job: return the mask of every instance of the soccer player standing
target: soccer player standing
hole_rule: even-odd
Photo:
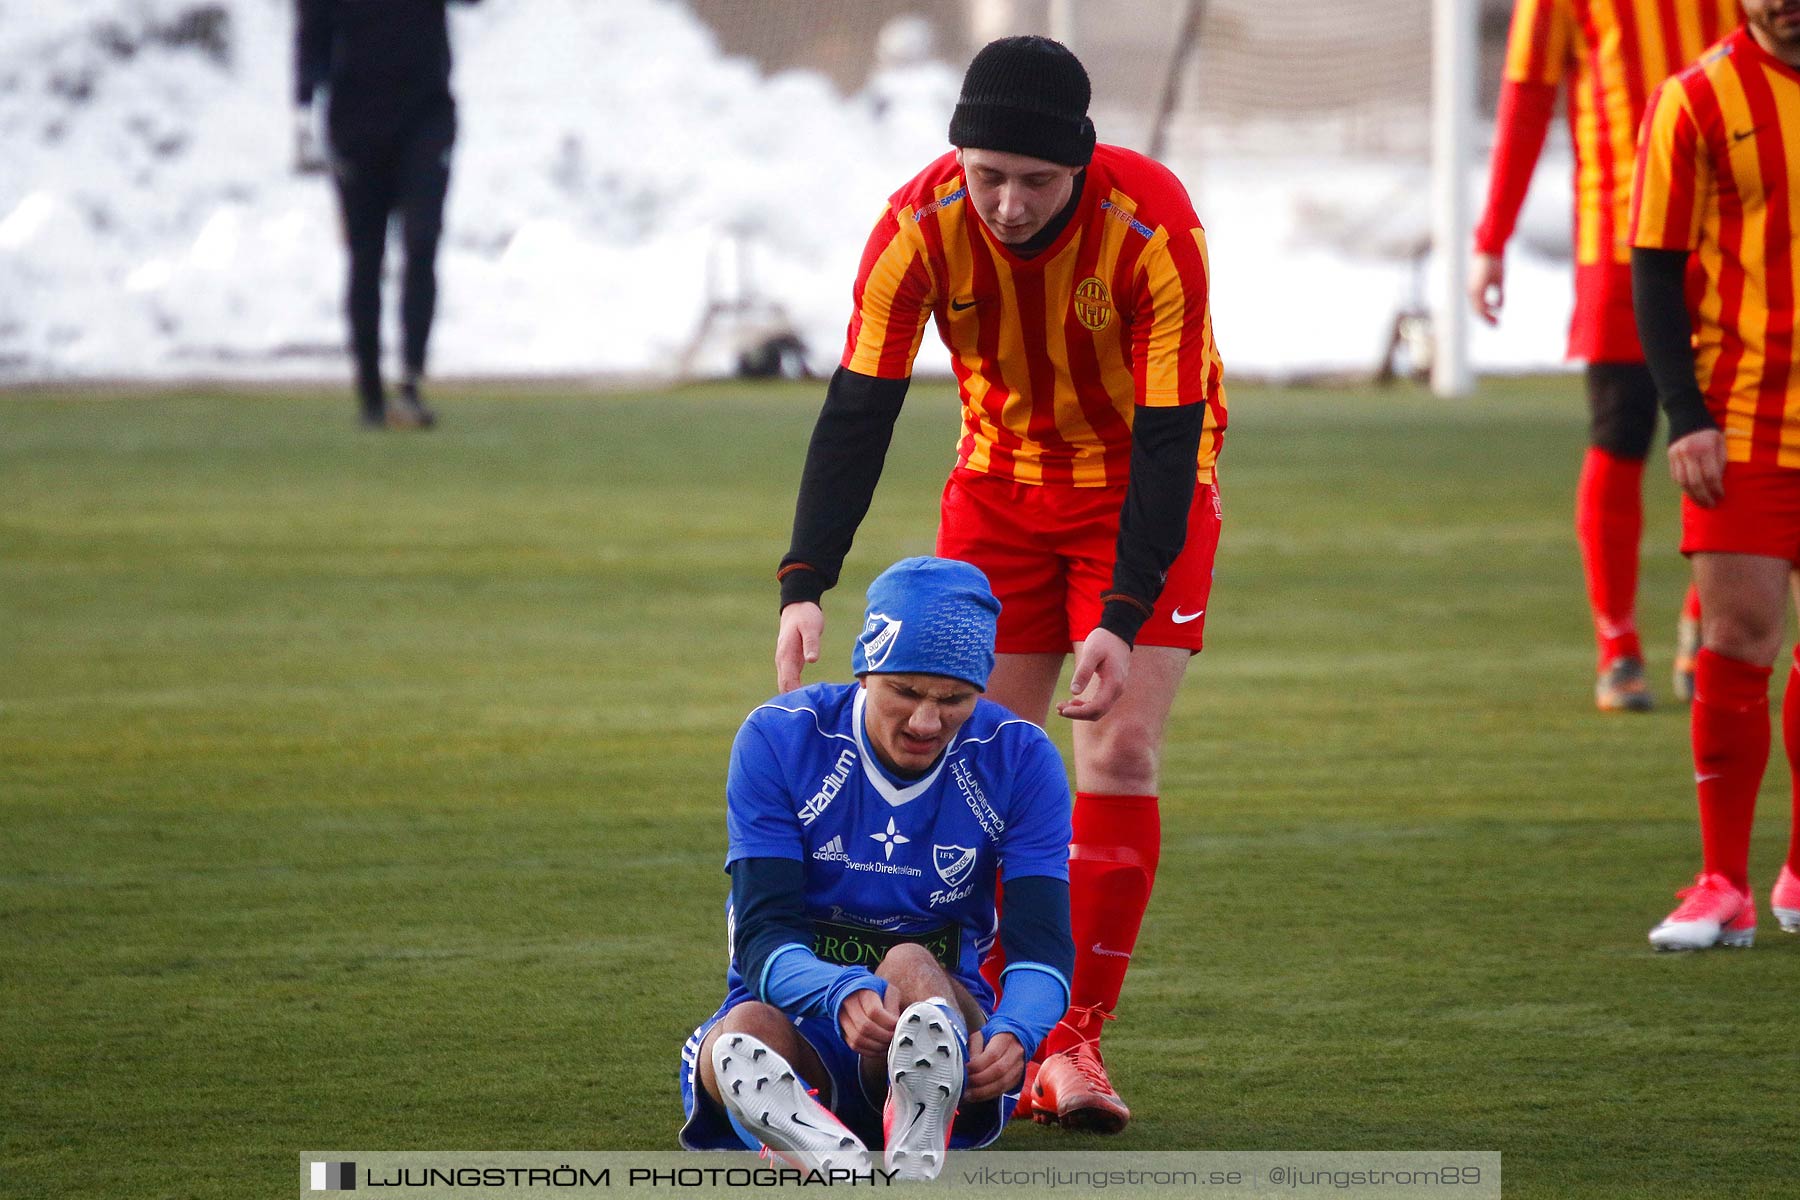
[[[1800,289],[1800,187],[1800,0],[1743,0],[1746,23],[1657,90],[1642,130],[1635,183],[1632,261],[1637,319],[1646,356],[1670,422],[1670,471],[1684,493],[1682,549],[1691,559],[1704,615],[1691,726],[1703,850],[1703,869],[1677,909],[1649,934],[1653,946],[1669,950],[1751,945],[1757,923],[1747,864],[1756,797],[1770,751],[1768,686],[1783,637],[1786,596],[1800,564],[1800,376],[1795,375],[1795,298]],[[1771,901],[1782,929],[1800,928],[1800,660],[1799,654],[1783,700],[1782,727],[1794,783],[1796,825]]]
[[[437,292],[435,268],[456,129],[456,106],[450,87],[451,53],[444,0],[299,0],[296,28],[296,95],[303,167],[313,165],[311,106],[317,92],[326,92],[330,158],[349,256],[346,304],[361,420],[365,427],[430,428],[437,418],[420,394]],[[390,219],[399,214],[405,254],[401,301],[403,378],[391,404],[385,394],[380,361],[381,279]]]
[[[1595,702],[1602,711],[1643,711],[1652,707],[1635,616],[1643,510],[1642,475],[1654,431],[1657,396],[1639,345],[1632,317],[1628,225],[1635,138],[1648,93],[1661,80],[1690,62],[1737,21],[1737,0],[1517,0],[1511,22],[1484,215],[1476,231],[1469,293],[1479,316],[1495,324],[1504,301],[1504,250],[1514,228],[1552,116],[1558,86],[1567,85],[1567,105],[1576,160],[1574,240],[1576,301],[1566,353],[1585,362],[1591,437],[1576,489],[1576,527],[1596,636],[1598,665]],[[1698,609],[1691,588],[1682,621],[1674,676],[1677,695],[1689,699]]]
[[[936,552],[980,566],[1003,603],[989,698],[1041,726],[1066,656],[1074,651],[1073,696],[1057,708],[1074,726],[1076,797],[1069,868],[1076,956],[1070,1012],[1049,1038],[1026,1098],[1038,1120],[1115,1131],[1130,1118],[1099,1056],[1099,1028],[1113,1016],[1153,883],[1160,847],[1158,763],[1165,724],[1190,656],[1200,650],[1221,516],[1213,466],[1227,422],[1222,370],[1211,328],[1206,240],[1183,187],[1166,168],[1129,150],[1095,143],[1088,75],[1071,51],[1050,39],[1014,36],[988,44],[970,63],[948,133],[954,147],[892,196],[865,247],[843,359],[832,379],[807,452],[790,549],[779,569],[782,609],[776,656],[779,687],[791,690],[819,650],[822,593],[833,585],[872,497],[927,320],[949,348],[963,403],[958,462],[943,492]]]

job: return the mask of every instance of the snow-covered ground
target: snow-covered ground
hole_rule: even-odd
[[[788,312],[821,368],[836,359],[861,242],[884,197],[940,151],[960,70],[934,61],[893,67],[847,100],[815,74],[760,75],[751,63],[722,56],[707,29],[674,0],[498,2],[453,10],[461,127],[447,220],[431,366],[439,376],[670,372],[714,292],[732,292],[743,261],[753,288]],[[334,202],[324,178],[292,173],[292,0],[0,0],[0,381],[83,377],[342,376],[341,262]],[[1409,251],[1427,227],[1420,165],[1270,157],[1170,162],[1191,185],[1213,249],[1215,330],[1229,370],[1273,376],[1366,368],[1378,359],[1396,310],[1417,298]],[[1476,333],[1477,366],[1511,371],[1558,364],[1569,308],[1567,160],[1547,156],[1511,258],[1506,326]],[[945,355],[928,337],[920,369],[947,370]],[[721,368],[727,352],[714,344],[700,365]]]

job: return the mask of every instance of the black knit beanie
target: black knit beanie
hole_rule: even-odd
[[[978,52],[968,68],[949,128],[949,141],[958,148],[982,148],[1020,154],[1070,166],[1085,166],[1091,157],[1097,136],[1086,111],[1092,94],[1088,75],[1076,56],[1059,42],[1040,36],[1014,36],[993,41]]]

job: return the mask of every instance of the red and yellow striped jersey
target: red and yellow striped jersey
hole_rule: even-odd
[[[940,158],[892,197],[865,246],[842,365],[864,375],[900,379],[910,374],[928,315],[950,351],[964,410],[959,466],[1021,482],[1089,487],[1128,481],[1134,406],[1206,405],[1197,478],[1209,482],[1226,423],[1226,396],[1210,319],[1208,262],[1204,234],[1183,187],[1165,167],[1129,150],[1101,144],[1094,152],[1076,211],[1061,234],[1040,253],[1023,260],[992,236],[973,208],[954,152]]]
[[[1728,460],[1800,468],[1800,391],[1794,380],[1795,295],[1800,291],[1800,260],[1794,251],[1800,225],[1800,73],[1766,53],[1742,27],[1688,68],[1662,85],[1652,99],[1639,145],[1632,244],[1646,249],[1691,250],[1687,288],[1699,384],[1713,416],[1726,435]]]
[[[1739,21],[1738,0],[1516,0],[1509,36],[1504,77],[1511,82],[1555,85],[1568,80],[1568,111],[1576,161],[1575,201],[1575,251],[1577,264],[1629,263],[1629,202],[1637,131],[1649,92],[1662,80],[1690,63]]]

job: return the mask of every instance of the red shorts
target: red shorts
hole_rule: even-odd
[[[1800,470],[1769,465],[1731,462],[1725,466],[1723,497],[1714,508],[1702,508],[1684,495],[1682,502],[1682,553],[1731,553],[1769,556],[1800,565]]]
[[[1126,486],[1084,488],[1024,484],[958,468],[944,488],[936,553],[970,563],[984,571],[1001,603],[996,648],[998,653],[1066,653],[1097,626],[1101,613],[1100,595],[1111,588],[1118,526]],[[1155,611],[1138,634],[1137,643],[1200,651],[1222,515],[1216,484],[1196,486],[1183,549],[1170,569]]]
[[[1633,308],[1630,264],[1610,263],[1577,265],[1575,284],[1575,304],[1571,320],[1567,357],[1588,362],[1643,362],[1643,354],[1636,327]]]

